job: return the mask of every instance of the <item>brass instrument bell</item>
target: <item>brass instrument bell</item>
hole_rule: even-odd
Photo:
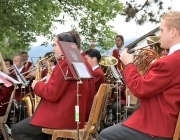
[[[109,70],[109,66],[112,65],[117,65],[118,61],[115,57],[107,55],[103,55],[105,56],[101,56],[101,59],[99,63],[102,69],[105,74],[106,76]]]
[[[156,53],[161,57],[162,55],[162,51],[166,50],[160,47],[160,38],[157,36],[149,36],[145,38],[147,39],[145,40],[152,42],[153,43],[153,47],[155,48],[153,48]],[[151,46],[151,45],[150,44],[150,46]]]

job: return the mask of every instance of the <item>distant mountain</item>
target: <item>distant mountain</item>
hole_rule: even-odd
[[[53,50],[53,49],[52,45],[50,45],[46,47],[44,46],[32,46],[30,51],[28,52],[29,56],[29,61],[33,62],[35,64],[38,59],[44,57],[44,55],[48,52],[52,52]]]
[[[44,57],[44,55],[48,52],[52,52],[53,50],[53,49],[52,45],[50,45],[46,47],[44,46],[32,46],[30,51],[28,52],[29,56],[29,61],[33,62],[35,64],[38,59]],[[112,49],[108,50],[104,53],[101,55],[105,54],[103,55],[110,55],[112,54],[112,50],[116,48],[115,44]],[[136,39],[132,39],[125,41],[124,47],[125,46],[129,44],[135,40]]]

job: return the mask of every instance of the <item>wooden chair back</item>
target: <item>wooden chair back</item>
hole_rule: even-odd
[[[96,106],[93,118],[92,125],[94,125],[100,122],[100,120],[102,113],[107,109],[103,107],[107,106],[106,105],[108,97],[107,99],[107,97],[110,89],[110,85],[104,84],[102,84],[99,89],[98,92],[98,97]]]
[[[132,105],[136,106],[138,103],[138,98],[134,96],[130,90],[128,89],[130,88],[126,88],[126,99],[127,97],[126,102],[129,100],[127,100],[129,95],[130,98],[130,105]]]
[[[94,133],[93,132],[94,131],[96,131],[98,126],[100,125],[101,114],[103,110],[103,108],[105,104],[105,102],[107,99],[110,88],[110,85],[106,84],[101,84],[97,93],[97,102],[95,104],[97,105],[93,106],[92,107],[88,122],[86,129],[87,129],[86,132],[90,133]],[[87,139],[88,138],[87,133],[84,137],[84,139]],[[90,132],[90,129],[93,128],[93,131],[91,130],[92,132]]]
[[[176,126],[174,134],[173,140],[180,140],[180,111],[179,114]]]

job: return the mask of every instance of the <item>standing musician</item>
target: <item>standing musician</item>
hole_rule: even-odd
[[[29,68],[33,67],[33,63],[29,61],[28,60],[29,56],[27,51],[22,51],[21,54],[22,58],[24,62],[24,67],[28,69],[31,69]]]
[[[94,81],[95,83],[95,90],[97,94],[99,88],[102,83],[105,83],[105,78],[104,74],[102,70],[99,66],[99,62],[101,58],[101,55],[99,51],[95,49],[90,49],[85,52],[85,57],[91,66],[93,71],[93,77],[95,77]]]
[[[161,58],[153,63],[145,75],[141,76],[136,67],[133,63],[134,58],[134,54],[128,54],[127,49],[122,52],[120,60],[124,63],[125,67],[123,72],[125,77],[126,83],[133,95],[140,99],[140,107],[134,112],[132,116],[122,123],[116,125],[103,130],[99,136],[100,140],[138,140],[142,139],[145,140],[172,140],[178,116],[180,109],[180,75],[179,73],[180,69],[180,65],[177,65],[177,62],[180,62],[180,11],[172,11],[163,15],[160,27],[160,32],[161,48],[169,49],[169,54],[165,57]]]
[[[124,49],[124,37],[121,35],[117,35],[115,39],[116,43],[117,49],[114,49],[112,55],[113,56],[118,60],[117,69],[119,69],[121,72],[123,69],[123,64],[120,59],[121,54]],[[121,97],[121,98],[118,103],[119,104],[121,104],[121,108],[126,105],[126,98],[125,93],[126,87],[124,86],[119,87],[121,88],[120,92],[121,90],[120,94],[118,90],[119,97],[120,95]],[[112,107],[113,121],[117,121],[116,120],[117,114],[116,116],[117,110],[117,102],[115,102]],[[114,88],[113,91],[111,92],[115,92],[114,90],[115,90]],[[121,111],[120,108],[119,111]]]
[[[120,70],[124,69],[122,67],[122,63],[120,59],[120,55],[124,48],[123,44],[124,46],[124,39],[122,35],[117,35],[116,38],[116,43],[117,49],[114,49],[112,53],[112,57],[113,55],[118,61],[117,68]]]
[[[70,32],[66,32],[60,34],[55,37],[54,42],[54,48],[55,56],[59,61],[54,69],[52,74],[47,84],[39,81],[33,80],[32,87],[37,95],[41,97],[41,101],[35,112],[32,117],[25,119],[18,123],[13,126],[12,130],[13,140],[31,140],[29,139],[38,140],[46,140],[46,135],[42,131],[43,127],[51,128],[64,129],[77,129],[77,124],[75,121],[75,107],[77,103],[77,80],[65,80],[63,74],[63,73],[67,73],[67,77],[73,77],[71,72],[65,59],[61,59],[63,55],[56,41],[63,41],[76,43],[77,45],[80,44],[80,40],[75,36],[69,33]],[[89,88],[94,88],[87,84],[89,84],[88,80],[82,80],[83,84],[79,85],[79,94],[81,94],[80,99],[79,108],[80,106],[80,122],[79,127],[82,128],[84,127],[85,118],[87,102],[86,103],[89,92],[88,93]],[[47,117],[41,117],[45,115]]]

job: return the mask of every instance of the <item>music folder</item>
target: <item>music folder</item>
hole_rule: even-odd
[[[19,85],[17,84],[22,84],[20,82],[16,80],[4,73],[0,71],[0,78],[4,83],[5,86],[8,87],[12,86],[14,84]]]
[[[4,82],[1,78],[0,76],[0,85],[3,85],[4,83]]]
[[[77,80],[80,78],[86,78],[84,79],[88,78],[86,79],[92,78],[92,76],[88,69],[84,60],[81,55],[79,50],[76,44],[71,42],[57,41],[59,42],[57,42],[65,58],[70,69],[74,79]]]

